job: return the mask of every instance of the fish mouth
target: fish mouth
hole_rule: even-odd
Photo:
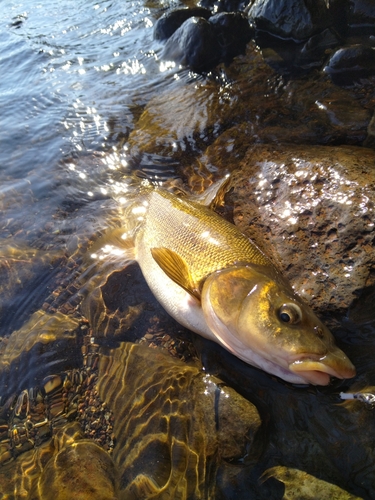
[[[289,364],[289,370],[314,385],[328,385],[330,382],[330,376],[342,379],[349,379],[354,377],[356,373],[355,367],[341,350],[321,357],[305,356],[307,357],[301,356],[296,360]]]

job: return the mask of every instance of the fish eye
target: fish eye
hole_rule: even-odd
[[[300,322],[302,315],[300,308],[297,305],[293,304],[283,304],[280,308],[278,312],[278,316],[280,320],[284,323],[292,324],[296,324]]]

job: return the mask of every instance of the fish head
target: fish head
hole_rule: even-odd
[[[242,360],[292,383],[322,385],[329,384],[331,376],[343,379],[355,377],[355,368],[345,354],[336,346],[333,335],[308,306],[276,272],[264,266],[235,265],[228,268],[211,274],[206,280],[202,289],[202,306],[206,321],[217,341]]]

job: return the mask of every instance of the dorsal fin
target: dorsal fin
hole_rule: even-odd
[[[151,252],[154,259],[167,276],[191,295],[200,300],[201,296],[198,286],[194,281],[191,275],[186,261],[174,251],[167,248],[151,248]]]
[[[196,202],[208,207],[213,210],[218,206],[222,206],[225,194],[229,191],[231,183],[231,178],[229,174],[223,178],[215,182],[210,186],[202,193],[198,195],[189,195],[190,199]]]

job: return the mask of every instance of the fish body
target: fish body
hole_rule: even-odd
[[[344,353],[335,345],[333,336],[308,306],[297,295],[263,252],[234,225],[225,220],[209,208],[186,197],[179,197],[161,188],[148,188],[142,195],[140,201],[129,209],[126,218],[128,222],[132,220],[134,228],[123,237],[133,236],[134,255],[153,294],[170,315],[187,328],[220,344],[239,358],[250,364],[292,383],[327,385],[331,377],[350,378],[355,375],[355,368]]]

